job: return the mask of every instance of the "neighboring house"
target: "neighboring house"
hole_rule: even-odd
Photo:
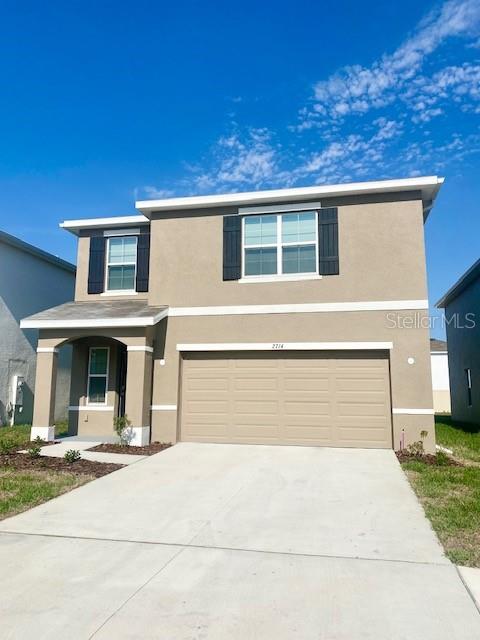
[[[426,430],[425,448],[434,451],[434,434],[425,256],[423,225],[443,180],[431,177],[136,202],[140,215],[67,221],[60,226],[78,236],[78,265],[75,301],[22,320],[22,326],[40,329],[33,435],[53,438],[53,372],[58,346],[68,342],[73,345],[73,369],[70,408],[70,433],[110,435],[114,416],[127,414],[134,444],[151,440],[398,448],[419,439]]]
[[[448,363],[447,342],[432,338],[430,342],[432,378],[433,400],[433,406],[436,413],[450,413],[451,409],[450,398],[449,375]]]
[[[36,352],[38,331],[31,329],[21,329],[19,323],[22,317],[73,299],[75,280],[75,266],[20,240],[0,230],[0,425],[16,423],[31,423],[33,410],[33,391],[35,378]],[[58,420],[67,418],[68,413],[67,399],[70,381],[70,366],[69,349],[65,349],[60,362],[57,385],[58,391],[58,398],[55,415]]]
[[[447,337],[452,419],[458,421],[476,424],[480,424],[480,259],[449,289],[437,304],[438,308],[443,308],[445,312]]]

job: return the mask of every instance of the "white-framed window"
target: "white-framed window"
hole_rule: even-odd
[[[130,291],[134,293],[135,289],[137,262],[137,237],[132,235],[127,236],[109,237],[107,241],[105,280],[105,291]]]
[[[89,350],[87,391],[87,405],[105,405],[107,402],[108,378],[109,368],[109,347],[91,347]]]
[[[243,246],[242,273],[242,278],[252,278],[269,276],[318,275],[318,224],[316,211],[305,211],[296,213],[253,215],[245,216],[242,221],[242,241]]]

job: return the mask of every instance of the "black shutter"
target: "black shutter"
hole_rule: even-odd
[[[240,279],[241,275],[241,216],[235,215],[224,216],[223,221],[223,280],[236,280]]]
[[[102,236],[92,236],[90,239],[89,264],[88,281],[88,294],[96,294],[104,292],[105,263],[105,238]]]
[[[336,207],[328,208],[320,209],[318,213],[319,256],[319,273],[322,275],[339,275],[338,234],[338,211]]]
[[[138,237],[137,252],[137,262],[136,285],[136,292],[147,292],[149,285],[149,269],[150,247],[150,232],[140,233]]]

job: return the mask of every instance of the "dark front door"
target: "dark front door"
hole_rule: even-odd
[[[118,406],[118,415],[121,417],[125,415],[125,405],[126,383],[127,361],[127,351],[125,347],[120,347],[118,356],[119,360],[118,373],[119,378],[118,379],[119,401]]]

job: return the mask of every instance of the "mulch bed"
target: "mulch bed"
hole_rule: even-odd
[[[400,463],[406,462],[417,461],[422,462],[429,465],[436,466],[450,466],[463,467],[464,465],[460,462],[448,456],[442,459],[441,463],[440,465],[436,455],[430,454],[412,454],[407,451],[403,450],[404,451],[395,451],[396,455]]]
[[[153,442],[148,445],[142,446],[123,445],[116,443],[103,443],[95,446],[88,449],[88,451],[111,453],[116,453],[134,455],[142,455],[149,456],[162,451],[172,446],[172,444],[170,443]]]
[[[90,475],[98,478],[124,467],[124,465],[118,464],[97,462],[81,459],[72,463],[68,462],[62,458],[42,456],[31,458],[28,454],[16,453],[12,453],[0,454],[0,466],[6,466],[20,471],[43,470],[48,470],[73,473],[77,475]]]

